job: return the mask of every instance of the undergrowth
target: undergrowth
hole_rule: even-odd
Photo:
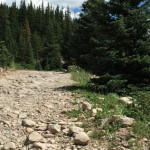
[[[92,108],[101,108],[104,110],[101,112],[99,111],[96,115],[94,121],[88,121],[88,124],[87,121],[90,117],[91,113],[89,112],[85,112],[81,110],[81,107],[79,107],[79,110],[73,110],[67,113],[68,117],[70,118],[74,117],[79,118],[77,119],[87,123],[84,123],[83,127],[88,127],[89,129],[94,127],[95,129],[92,136],[94,138],[102,139],[102,138],[115,133],[118,129],[122,127],[122,125],[120,124],[113,123],[109,121],[102,127],[100,127],[99,120],[102,119],[108,118],[109,119],[114,115],[121,115],[133,118],[135,119],[135,123],[132,127],[132,131],[134,134],[135,138],[139,140],[139,139],[146,138],[150,139],[150,129],[147,125],[150,121],[150,92],[139,92],[132,94],[132,96],[135,100],[136,102],[131,105],[127,105],[119,104],[118,101],[119,97],[120,96],[115,93],[110,93],[106,95],[90,90],[93,88],[88,88],[88,84],[92,75],[89,73],[76,66],[70,66],[68,70],[72,75],[72,79],[77,82],[75,90],[71,91],[74,93],[79,94],[86,99],[86,101],[90,102],[92,104]],[[114,145],[115,141],[111,141],[110,145]],[[81,118],[82,114],[84,114],[85,118]],[[133,138],[131,136],[128,140],[128,141]],[[132,147],[129,148],[132,149]]]

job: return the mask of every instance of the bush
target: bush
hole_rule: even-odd
[[[118,75],[111,75],[107,73],[107,74],[104,75],[97,78],[95,78],[91,79],[91,80],[88,84],[88,88],[90,88],[90,89],[95,91],[98,92],[105,94],[112,93],[116,93],[120,95],[129,95],[136,92],[145,91],[150,91],[150,84],[148,87],[148,84],[140,83],[137,82],[136,84],[129,84],[129,80],[127,78],[120,74]]]
[[[128,106],[128,108],[127,108],[125,113],[127,116],[135,118],[135,119],[140,121],[149,122],[150,120],[150,110],[149,112],[150,108],[150,92],[140,92],[136,94],[138,96],[135,96],[136,102],[137,103],[132,103],[134,104]]]
[[[95,78],[91,79],[91,80],[88,85],[88,87],[96,91],[104,94],[111,93],[125,94],[126,92],[125,88],[127,81],[127,80],[122,79],[122,76],[120,75],[116,75],[114,76],[107,74],[104,75],[98,78]]]

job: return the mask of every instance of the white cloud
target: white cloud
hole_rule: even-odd
[[[83,5],[81,4],[86,0],[43,0],[44,2],[44,6],[48,5],[46,4],[48,3],[52,4],[55,8],[58,4],[59,5],[61,9],[61,7],[67,8],[69,5],[69,7],[72,11],[74,8],[79,8]],[[20,3],[21,0],[0,0],[0,2],[5,3],[10,6],[11,6],[12,2],[16,2],[19,7]],[[34,5],[38,6],[42,4],[42,0],[32,0],[33,4],[36,4]],[[78,17],[79,16],[79,12],[75,12],[71,11],[71,17],[74,18]],[[25,0],[26,4],[30,3],[30,0]]]
[[[58,5],[61,7],[61,6],[65,7],[70,6],[68,7],[73,8],[80,7],[84,1],[85,0],[44,0],[44,3],[47,4],[48,2],[53,5],[55,6]],[[10,6],[12,4],[13,0],[5,0],[0,0],[2,2],[4,2]],[[40,5],[42,2],[42,0],[32,0],[32,2],[36,5]],[[16,1],[17,4],[20,4],[20,1],[22,0],[14,0],[15,1]],[[25,0],[27,4],[28,2],[29,4],[30,0]]]
[[[80,7],[84,1],[85,0],[45,0],[48,2],[52,3],[53,5],[57,5],[67,7],[68,5],[71,9],[72,8]]]

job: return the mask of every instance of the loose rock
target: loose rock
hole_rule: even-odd
[[[69,129],[68,135],[72,136],[75,132],[76,133],[83,132],[84,130],[84,129],[79,127],[73,126],[72,125]]]
[[[131,101],[132,97],[122,97],[120,98],[119,98],[118,102],[123,104],[128,105],[132,104],[134,102]]]
[[[21,113],[20,115],[19,113],[19,118],[22,119],[28,118],[27,117],[27,113]]]
[[[29,141],[32,142],[36,142],[40,141],[43,137],[37,132],[33,131],[35,132],[30,133],[29,137],[28,138]]]
[[[91,114],[92,117],[96,116],[96,115],[98,111],[102,112],[103,110],[100,108],[95,108],[97,109],[92,109]]]
[[[85,112],[87,109],[87,111],[91,110],[92,106],[91,104],[87,102],[83,102],[82,104],[82,108]]]
[[[122,124],[122,125],[129,126],[133,124],[134,123],[134,119],[132,118],[131,118],[124,116],[119,115],[116,115],[112,116],[112,122],[118,122]]]
[[[81,133],[76,134],[74,141],[74,144],[81,145],[87,145],[90,139],[89,139],[88,135],[84,132],[79,132]]]
[[[106,118],[104,119],[99,119],[99,124],[100,126],[104,126],[108,121],[110,119]]]
[[[57,125],[48,125],[48,129],[51,133],[55,134],[60,132],[61,130],[61,126],[56,124]]]
[[[26,119],[25,118],[22,122],[22,125],[28,127],[34,127],[36,125],[34,121]]]
[[[27,128],[26,131],[28,133],[30,133],[34,131],[32,128]]]
[[[5,144],[3,148],[3,150],[8,150],[12,149],[13,150],[14,149],[15,150],[16,148],[15,144],[13,142],[9,142]]]

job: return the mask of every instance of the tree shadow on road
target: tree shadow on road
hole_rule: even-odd
[[[55,87],[53,91],[72,91],[78,89],[79,89],[79,87],[75,85],[71,85],[73,86],[64,86],[56,88]]]
[[[89,88],[85,86],[76,85],[72,85],[70,86],[64,86],[52,89],[54,90],[52,91],[70,91],[71,92],[77,90],[82,90],[92,92],[95,90]]]

